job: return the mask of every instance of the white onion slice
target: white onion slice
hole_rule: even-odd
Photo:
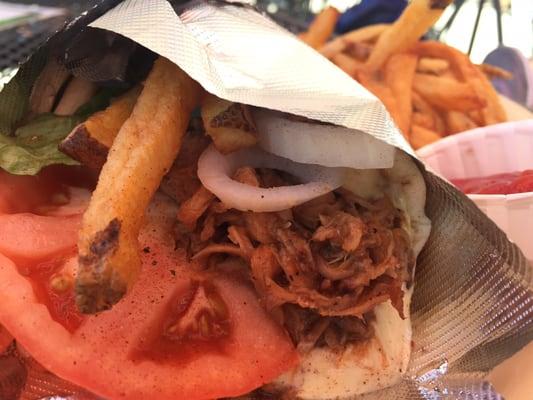
[[[395,148],[361,131],[338,126],[304,122],[289,120],[279,113],[274,111],[262,109],[254,109],[252,113],[259,137],[259,146],[268,152],[302,163],[311,164],[316,164],[329,167],[345,167],[357,169],[372,169],[391,168],[394,163]]]
[[[251,148],[242,150],[226,155],[219,153],[214,146],[210,145],[201,156],[198,162],[198,176],[204,186],[221,200],[226,206],[243,211],[266,212],[272,212],[285,210],[306,202],[329,192],[341,186],[345,170],[341,168],[328,168],[316,165],[304,165],[266,152],[258,148]],[[255,168],[273,168],[287,172],[307,183],[298,185],[269,188],[259,188],[237,182],[230,178],[240,166],[249,166]]]

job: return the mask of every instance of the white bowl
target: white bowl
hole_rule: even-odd
[[[533,119],[521,121],[509,122],[475,129],[445,138],[418,150],[417,154],[428,166],[432,170],[448,180],[486,176],[502,173],[515,172],[533,168]],[[506,232],[510,240],[516,243],[522,250],[529,260],[533,260],[533,192],[506,195],[488,195],[474,194],[468,195],[502,230]]]

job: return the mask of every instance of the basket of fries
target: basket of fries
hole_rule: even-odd
[[[61,396],[131,400],[291,399],[314,400],[344,399],[407,400],[440,398],[443,393],[455,398],[499,398],[493,387],[483,380],[488,371],[531,341],[533,321],[532,273],[520,249],[460,191],[423,167],[380,100],[300,40],[246,5],[212,1],[106,0],[65,27],[25,63],[0,95],[0,399],[27,399]]]
[[[328,42],[339,14],[331,7],[324,10],[301,37],[305,41],[379,98],[384,104],[401,131],[416,150],[443,137],[474,128],[505,122],[507,117],[497,94],[489,80],[494,77],[511,79],[512,75],[508,71],[487,64],[477,65],[472,63],[467,55],[443,43],[428,40],[420,41],[421,36],[434,24],[444,8],[431,7],[425,0],[411,2],[397,21],[392,24],[381,24],[364,27],[335,38]]]

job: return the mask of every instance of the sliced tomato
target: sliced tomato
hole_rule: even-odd
[[[0,327],[0,353],[1,355],[12,342],[13,338],[1,324]]]
[[[0,214],[7,213],[15,213],[32,212],[40,214],[38,208],[52,205],[59,206],[69,195],[68,186],[75,186],[79,188],[89,189],[93,187],[95,179],[92,173],[76,167],[51,166],[45,169],[36,176],[18,176],[10,174],[0,169]],[[78,189],[76,194],[81,193]]]
[[[4,232],[0,237],[0,288],[0,322],[43,366],[61,377],[108,399],[204,400],[242,395],[270,381],[294,366],[298,361],[297,353],[287,335],[262,308],[251,286],[242,280],[230,276],[193,274],[183,251],[176,251],[166,229],[147,228],[141,238],[143,267],[139,279],[127,296],[110,311],[85,318],[79,327],[69,327],[55,319],[48,303],[36,294],[34,278],[21,273],[20,265],[15,264],[6,254],[20,257],[24,251],[31,253],[25,258],[57,257],[57,253],[72,251],[74,236],[72,218],[50,217],[45,224],[43,220],[25,215],[9,215],[0,225]],[[168,323],[184,318],[179,302],[184,302],[199,285],[207,285],[225,305],[222,328],[214,338],[182,337],[168,339]],[[167,222],[163,211],[152,218],[160,228]],[[32,238],[33,245],[24,244],[28,237]],[[175,216],[175,210],[166,214]],[[67,241],[72,248],[65,249]],[[4,221],[10,228],[3,228]],[[166,343],[162,351],[161,342]]]
[[[75,247],[77,240],[77,235],[81,222],[81,215],[66,217],[38,216],[33,214],[25,213],[23,214],[8,214],[0,215],[0,253],[20,262],[41,260],[52,257]]]

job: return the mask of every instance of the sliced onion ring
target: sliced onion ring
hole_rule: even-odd
[[[281,113],[263,109],[254,109],[252,113],[259,137],[259,146],[268,152],[305,164],[315,164],[330,167],[346,167],[356,169],[375,169],[390,168],[394,165],[395,148],[363,132],[344,127],[317,123],[296,121],[288,119]]]
[[[301,204],[327,193],[341,186],[345,170],[341,168],[328,168],[316,165],[301,164],[266,152],[258,148],[249,148],[226,155],[219,153],[214,146],[210,145],[201,156],[198,162],[198,175],[203,185],[223,202],[227,206],[241,211],[272,212],[285,210]],[[281,170],[289,173],[306,183],[297,185],[271,188],[259,188],[237,182],[231,178],[237,169],[243,166],[249,166],[255,168],[271,168]]]

